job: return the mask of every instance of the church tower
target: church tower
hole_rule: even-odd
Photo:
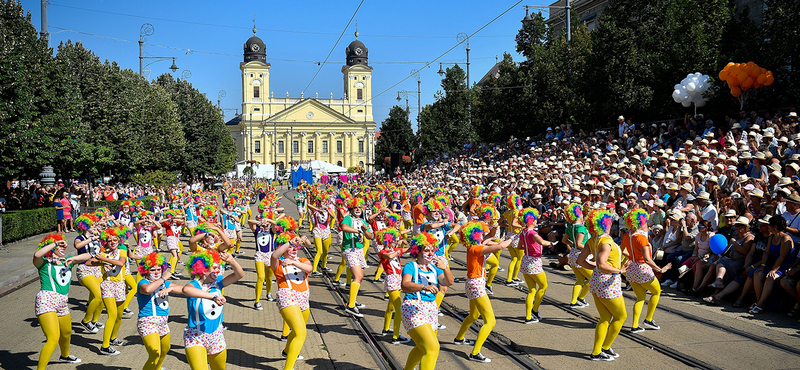
[[[265,118],[260,111],[261,103],[269,100],[269,76],[270,64],[266,62],[266,46],[262,40],[256,36],[257,27],[253,26],[253,35],[244,43],[244,61],[240,63],[240,69],[242,72],[242,113],[251,113],[254,119],[261,120]]]
[[[368,65],[368,50],[364,44],[358,40],[358,33],[356,30],[355,35],[356,39],[346,48],[346,65],[342,67],[344,82],[345,103],[349,106],[349,112],[344,113],[356,121],[365,122],[371,122],[373,119],[372,115],[371,88],[371,73],[373,68]]]

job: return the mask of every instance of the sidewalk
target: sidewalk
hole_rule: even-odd
[[[37,248],[39,243],[46,234],[41,234],[4,245],[10,252],[0,249],[0,297],[1,297],[38,277],[38,273],[32,262],[33,255]],[[72,247],[72,242],[79,233],[74,232],[65,234],[65,238],[68,243],[67,255],[71,256],[75,255],[77,251]]]

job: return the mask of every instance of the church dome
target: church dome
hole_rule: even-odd
[[[243,47],[244,51],[244,62],[246,63],[252,61],[260,61],[266,63],[266,45],[260,38],[255,35],[256,29],[254,26],[253,31],[254,35],[248,39],[245,43]]]
[[[355,32],[356,39],[349,44],[346,49],[346,64],[349,66],[358,65],[356,64],[364,65],[368,65],[368,50],[362,42],[357,39],[358,35],[358,32]]]

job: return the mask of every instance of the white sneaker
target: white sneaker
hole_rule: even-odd
[[[678,282],[675,282],[670,285],[669,286],[670,288],[675,289],[678,287]]]
[[[675,282],[669,279],[661,283],[662,288],[663,287],[667,287],[674,283]]]

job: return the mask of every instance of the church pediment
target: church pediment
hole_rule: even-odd
[[[338,112],[314,99],[309,98],[300,101],[266,120],[265,123],[270,123],[274,122],[281,123],[286,122],[309,123],[323,122],[326,123],[355,123],[354,120]]]

